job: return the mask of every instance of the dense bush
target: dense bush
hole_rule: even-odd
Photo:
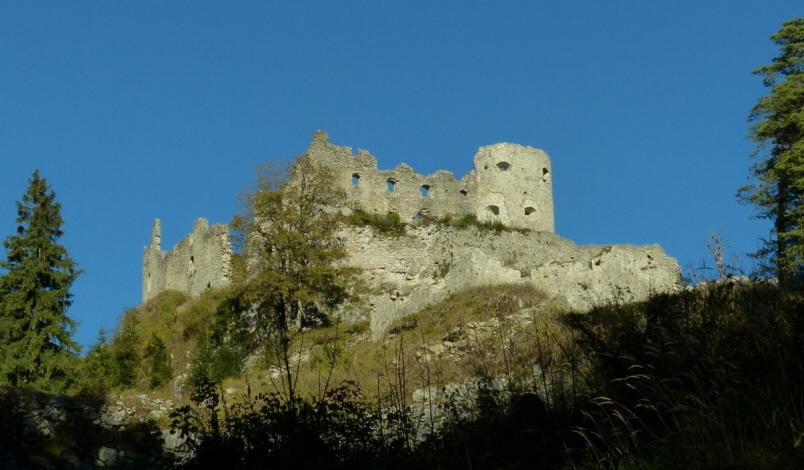
[[[405,225],[401,220],[399,214],[392,212],[384,215],[366,212],[362,210],[356,210],[346,219],[349,224],[360,226],[368,226],[383,234],[391,236],[400,236],[405,234]]]
[[[588,376],[589,395],[582,408],[585,419],[576,430],[585,440],[584,450],[576,455],[576,463],[582,467],[612,468],[800,468],[804,463],[802,440],[804,434],[804,303],[797,289],[780,290],[773,282],[717,281],[676,295],[658,295],[644,303],[595,309],[587,315],[572,315],[568,321],[584,336],[580,343],[594,366]]]

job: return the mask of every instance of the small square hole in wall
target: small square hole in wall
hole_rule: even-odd
[[[466,196],[468,194],[466,190],[460,190],[459,192],[460,196]]]

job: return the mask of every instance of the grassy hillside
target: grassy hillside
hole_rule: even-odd
[[[799,468],[804,462],[804,301],[800,288],[782,290],[769,281],[728,280],[709,283],[672,295],[660,295],[638,304],[601,306],[585,314],[566,314],[536,289],[515,285],[489,286],[454,295],[394,323],[381,341],[369,341],[366,324],[337,324],[294,334],[290,349],[290,363],[298,394],[288,400],[280,362],[248,328],[247,314],[234,291],[211,291],[195,300],[170,291],[123,315],[112,340],[105,346],[114,358],[135,357],[131,384],[114,387],[175,394],[181,387],[184,403],[200,403],[183,409],[179,423],[201,425],[198,446],[208,451],[226,441],[230,452],[262,462],[268,457],[306,459],[291,448],[241,447],[257,429],[283,440],[312,439],[334,459],[360,468],[357,462],[384,462],[384,468],[520,468],[525,465],[552,468]],[[339,447],[346,431],[361,450]],[[204,366],[213,380],[190,380]],[[162,378],[158,358],[163,358],[171,378]],[[210,409],[221,421],[212,428]],[[162,340],[165,354],[159,354],[156,337]]]

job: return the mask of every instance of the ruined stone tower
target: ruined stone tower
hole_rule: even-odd
[[[474,210],[481,221],[499,220],[509,226],[555,233],[552,192],[551,167],[549,156],[543,150],[507,143],[501,143],[480,148],[474,159],[475,169],[468,175],[473,175],[477,182],[477,198],[474,202]]]

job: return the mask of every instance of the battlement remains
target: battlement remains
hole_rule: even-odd
[[[439,217],[449,214],[453,215],[476,214],[481,222],[500,221],[508,226],[555,233],[552,191],[551,161],[544,151],[531,147],[505,143],[481,147],[474,158],[474,169],[458,181],[450,171],[440,170],[430,175],[421,175],[404,163],[391,170],[378,170],[377,159],[367,151],[361,150],[354,154],[351,148],[338,146],[330,143],[325,131],[317,131],[306,154],[313,164],[326,168],[336,183],[347,195],[340,208],[347,211],[359,208],[366,211],[383,214],[395,211],[404,221],[426,216]]]

